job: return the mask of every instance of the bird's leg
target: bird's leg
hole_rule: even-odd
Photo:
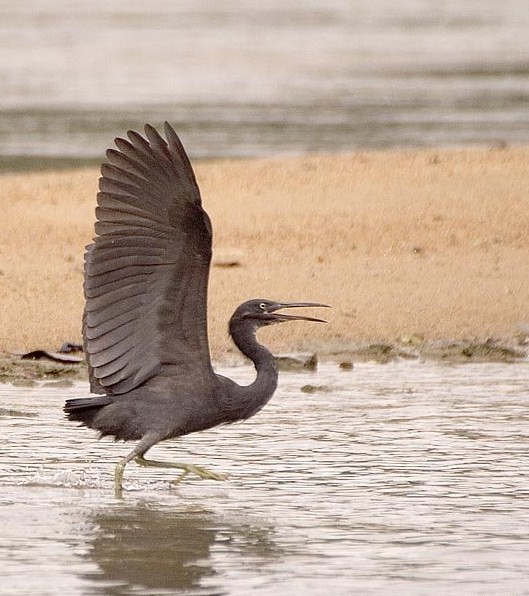
[[[137,444],[133,450],[125,457],[119,461],[115,468],[115,498],[121,498],[123,489],[122,484],[124,470],[127,463],[139,457],[142,458],[147,451],[161,439],[157,436],[147,434]]]
[[[177,462],[163,462],[155,460],[144,459],[143,454],[136,457],[135,460],[139,465],[148,467],[175,468],[183,470],[183,473],[172,483],[177,484],[183,480],[189,473],[195,474],[204,479],[216,480],[219,481],[227,479],[227,474],[219,474],[195,465]]]

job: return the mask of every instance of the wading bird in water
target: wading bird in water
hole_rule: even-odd
[[[68,418],[118,440],[139,441],[132,451],[117,464],[115,471],[115,493],[121,496],[124,467],[133,459],[140,465],[182,469],[184,475],[191,472],[208,479],[221,480],[225,476],[188,464],[147,460],[144,456],[150,448],[161,441],[252,417],[269,401],[277,387],[278,374],[272,354],[255,340],[256,331],[261,327],[293,320],[322,321],[316,318],[278,313],[284,308],[326,306],[314,303],[285,303],[262,299],[248,300],[236,309],[229,322],[229,333],[241,352],[254,362],[256,379],[250,386],[241,386],[213,371],[209,352],[207,332],[207,290],[212,248],[212,229],[209,217],[202,207],[200,193],[191,164],[174,129],[166,122],[165,139],[150,125],[145,125],[145,138],[135,131],[128,131],[128,139],[116,138],[117,149],[109,149],[101,169],[94,241],[86,248],[84,290],[86,302],[83,317],[83,339],[88,364],[91,391],[99,396],[67,400],[64,410]]]

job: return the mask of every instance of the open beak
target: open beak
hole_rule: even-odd
[[[270,311],[274,313],[273,317],[275,321],[280,322],[296,320],[300,320],[316,322],[321,322],[326,323],[327,321],[318,318],[310,317],[299,315],[288,315],[284,313],[275,312],[282,309],[291,308],[322,307],[329,308],[331,307],[325,304],[319,303],[313,303],[305,302],[303,303],[280,303]]]

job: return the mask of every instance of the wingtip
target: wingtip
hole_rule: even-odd
[[[119,144],[127,140],[121,136],[116,136],[114,139],[114,143],[119,149]]]
[[[106,159],[109,161],[107,162],[111,162],[111,158],[117,154],[118,152],[116,149],[112,148],[108,148],[105,153]]]
[[[155,127],[147,123],[144,128],[147,139],[151,144],[151,146],[158,146],[159,148],[163,148],[167,147],[167,142],[158,131]]]
[[[154,126],[149,123],[145,123],[144,128],[145,133],[147,134],[150,132],[157,132]]]
[[[173,145],[177,147],[179,151],[185,151],[183,147],[182,143],[177,133],[172,125],[168,121],[164,121],[164,131],[168,142]]]
[[[158,138],[164,140],[155,126],[149,123],[145,123],[144,127],[144,132],[147,138],[148,139],[152,137]],[[166,137],[173,135],[179,138],[173,126],[166,120],[165,120],[163,124]],[[142,136],[138,131],[131,129],[126,132],[128,138],[132,141]],[[116,137],[114,140],[115,144],[119,147],[119,143],[127,142],[127,140],[121,137]]]
[[[135,130],[131,129],[127,131],[127,135],[130,141],[132,142],[137,139],[139,138],[143,139],[143,138],[139,132]]]
[[[176,132],[173,126],[166,120],[165,122],[164,120],[164,130],[166,134],[166,135],[171,134],[171,133],[176,135]]]

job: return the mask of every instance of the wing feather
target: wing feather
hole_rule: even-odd
[[[85,328],[85,334],[88,339],[95,339],[101,336],[118,329],[122,326],[135,321],[138,315],[138,308],[133,308],[115,317],[106,320],[102,323],[93,327],[86,325]]]
[[[102,177],[111,180],[133,185],[139,188],[147,181],[145,179],[137,173],[133,173],[119,168],[109,163],[102,163],[101,170]]]
[[[130,391],[163,371],[174,376],[196,374],[205,383],[213,383],[214,377],[209,355],[206,306],[212,235],[210,220],[201,205],[200,194],[192,167],[181,143],[172,127],[165,123],[166,140],[150,125],[145,125],[145,137],[134,131],[128,131],[128,139],[116,139],[116,148],[107,150],[107,162],[102,165],[95,225],[96,236],[85,252],[85,309],[83,317],[83,330],[92,391],[119,394]]]
[[[136,287],[138,284],[141,285],[148,281],[149,274],[141,272],[136,274],[130,274],[126,277],[108,282],[91,288],[86,288],[85,292],[88,298],[95,298],[113,290],[125,287]],[[143,267],[129,268],[130,269],[136,269],[139,271],[143,271]]]

